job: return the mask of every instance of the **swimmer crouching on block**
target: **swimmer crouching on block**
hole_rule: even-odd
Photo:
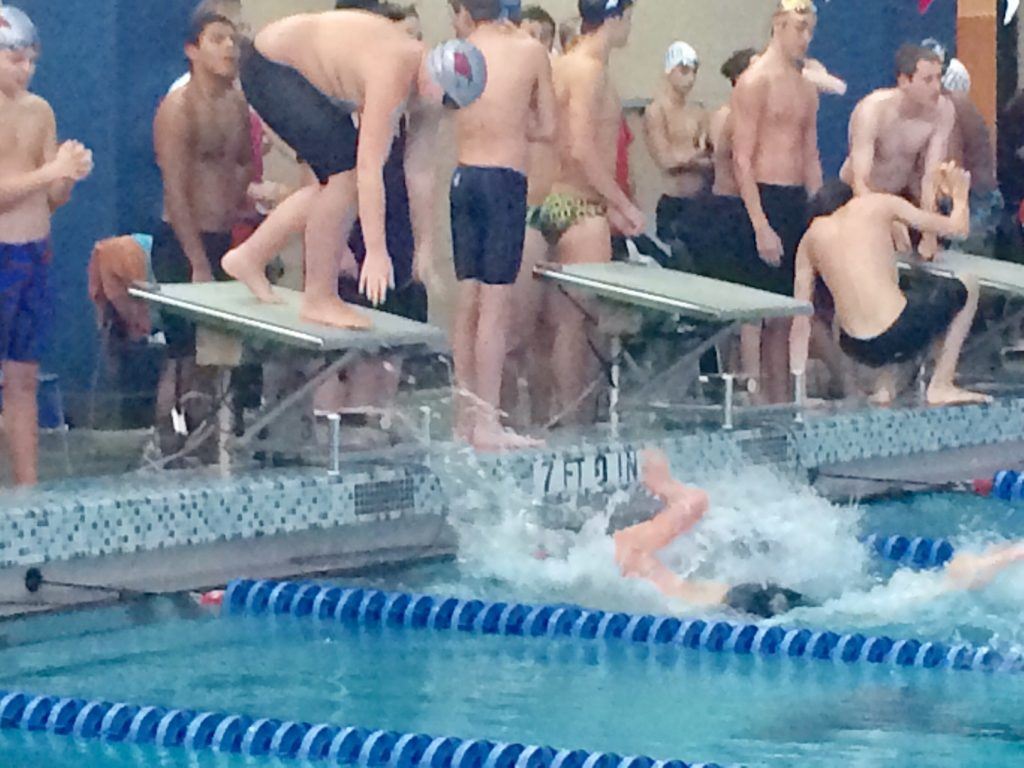
[[[668,597],[681,600],[692,606],[725,606],[740,612],[764,618],[771,618],[799,607],[812,606],[813,602],[799,592],[772,584],[747,584],[732,586],[717,582],[682,578],[673,572],[656,556],[657,552],[694,528],[710,507],[705,491],[684,485],[672,476],[667,458],[662,452],[651,450],[643,454],[642,481],[647,490],[665,505],[652,519],[617,532],[614,536],[616,562],[623,577],[647,579]],[[950,592],[983,588],[1007,567],[1024,560],[1024,541],[993,546],[979,554],[958,554],[947,564],[934,596]]]

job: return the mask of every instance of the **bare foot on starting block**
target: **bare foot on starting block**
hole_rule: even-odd
[[[313,299],[304,296],[300,312],[300,317],[309,322],[338,328],[363,330],[368,329],[372,326],[370,319],[354,308],[337,297],[325,300]]]
[[[227,274],[246,285],[259,301],[270,304],[278,304],[283,302],[274,292],[271,285],[263,269],[246,257],[242,246],[228,252],[221,260],[221,266]]]
[[[473,431],[471,442],[475,449],[482,451],[523,450],[544,447],[545,441],[519,434],[498,424],[486,424],[484,425],[477,425]]]
[[[927,401],[929,405],[937,406],[992,403],[993,398],[987,395],[962,389],[954,386],[937,386],[933,385],[928,388],[927,395]]]

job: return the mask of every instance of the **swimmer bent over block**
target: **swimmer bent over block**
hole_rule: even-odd
[[[355,11],[329,11],[320,13],[293,15],[271,24],[257,35],[253,44],[243,46],[240,76],[246,98],[262,119],[314,172],[320,184],[303,188],[281,203],[244,245],[224,256],[224,271],[245,283],[262,302],[276,301],[263,270],[292,234],[303,233],[306,256],[306,283],[300,315],[308,321],[339,327],[368,327],[368,320],[337,297],[339,266],[357,206],[367,245],[359,288],[375,305],[383,302],[393,282],[393,271],[386,244],[383,169],[401,118],[410,112],[410,132],[406,163],[418,263],[430,259],[433,195],[433,145],[442,105],[465,108],[480,96],[487,78],[482,56],[470,43],[452,41],[430,51],[387,18]]]
[[[707,494],[702,490],[684,485],[672,476],[667,458],[659,451],[648,451],[643,455],[642,480],[648,491],[665,505],[652,519],[617,532],[614,536],[615,558],[623,577],[647,579],[668,597],[680,600],[692,606],[725,606],[740,612],[764,618],[771,618],[795,608],[814,604],[799,592],[772,584],[747,584],[732,586],[717,582],[682,578],[673,572],[656,556],[657,552],[694,528],[707,512],[709,505]],[[983,588],[1005,569],[1024,560],[1024,541],[992,546],[980,554],[957,554],[946,566],[934,595]]]
[[[953,198],[953,209],[950,217],[920,209],[897,195],[872,193],[854,197],[852,189],[841,182],[830,182],[811,202],[812,223],[799,248],[796,260],[795,298],[810,301],[819,275],[834,298],[837,321],[841,329],[840,346],[853,359],[876,368],[914,359],[945,333],[927,392],[928,404],[939,405],[988,402],[991,398],[955,387],[954,380],[961,349],[971,327],[978,304],[978,281],[964,274],[956,281],[915,272],[906,294],[900,287],[891,227],[897,222],[937,236],[966,235],[969,227],[969,205],[970,175],[951,164],[944,164],[937,174],[937,191]],[[803,373],[806,366],[810,328],[808,318],[795,319],[790,340],[791,370],[795,376]]]

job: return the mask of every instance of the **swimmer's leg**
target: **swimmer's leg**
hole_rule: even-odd
[[[266,266],[283,248],[289,238],[305,230],[309,210],[320,191],[319,186],[306,186],[293,193],[276,207],[246,241],[226,254],[220,263],[227,274],[244,283],[261,302],[274,303],[281,301],[273,292],[271,285],[266,276]]]
[[[576,303],[560,293],[552,297],[552,312],[555,334],[552,355],[559,409],[564,412],[563,422],[578,423],[584,410],[581,398],[591,381],[595,362],[593,353],[588,344],[587,327],[588,319]],[[582,218],[562,235],[558,249],[559,261],[563,264],[606,263],[611,261],[611,236],[608,221],[603,217]]]
[[[35,363],[5,361],[2,366],[4,378],[4,404],[3,413],[8,444],[12,460],[15,484],[21,486],[35,485],[38,480],[38,421],[37,398],[39,365]]]
[[[963,344],[969,334],[977,309],[979,298],[979,290],[977,280],[972,276],[961,276],[961,281],[967,289],[967,299],[965,305],[954,318],[945,337],[936,364],[935,371],[927,391],[928,404],[940,405],[990,402],[992,398],[982,394],[968,391],[955,386],[954,382],[956,370]]]
[[[355,217],[357,197],[355,170],[333,175],[312,199],[305,230],[305,287],[300,315],[303,319],[316,323],[345,328],[369,328],[370,320],[338,297],[339,267]]]
[[[503,427],[500,420],[499,410],[502,376],[507,353],[508,328],[512,310],[513,286],[480,284],[478,317],[474,347],[474,361],[475,393],[480,400],[473,436],[473,446],[485,450],[497,450],[507,448],[539,447],[543,442],[519,435]]]
[[[453,404],[455,415],[455,435],[457,439],[468,442],[472,440],[476,412],[478,405],[475,401],[475,395],[477,391],[475,351],[480,307],[480,283],[474,280],[463,280],[457,286],[456,312],[453,326],[452,343],[454,364],[455,390],[453,396]]]
[[[542,234],[532,227],[527,227],[525,233],[522,265],[513,290],[513,314],[508,337],[508,353],[502,383],[502,409],[511,414],[521,410],[519,400],[519,379],[526,379],[532,402],[534,389],[540,384],[531,377],[530,358],[535,351],[536,335],[540,322],[543,303],[543,283],[533,275],[534,266],[547,259],[549,246]],[[530,419],[521,418],[516,420],[518,424],[526,424]]]
[[[789,340],[791,321],[787,318],[775,318],[765,320],[761,340],[761,390],[764,394],[765,403],[778,404],[792,401],[792,389],[790,385],[789,362]]]

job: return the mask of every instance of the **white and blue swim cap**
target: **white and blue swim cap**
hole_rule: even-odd
[[[961,93],[969,93],[971,88],[971,76],[965,65],[958,58],[951,58],[942,77],[942,85],[944,89],[950,92]]]
[[[438,45],[429,52],[427,62],[428,68],[434,80],[443,91],[445,105],[454,108],[463,108],[472,104],[483,94],[487,80],[487,68],[485,58],[478,48],[465,40],[453,39]]]
[[[0,11],[0,50],[17,50],[27,48],[37,48],[40,42],[37,30],[34,24],[26,13],[20,9],[12,6],[1,6]]]
[[[665,73],[668,74],[678,67],[683,66],[696,71],[699,67],[699,58],[695,49],[688,43],[682,41],[678,41],[671,44],[667,51],[665,61]]]

